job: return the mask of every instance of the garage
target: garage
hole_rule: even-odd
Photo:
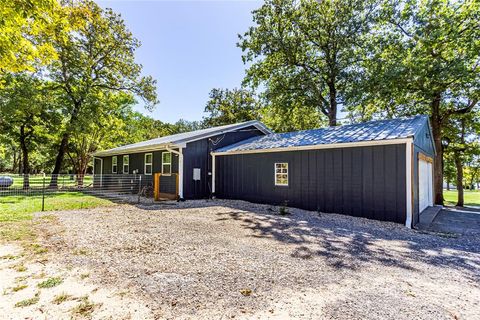
[[[212,191],[218,198],[247,200],[253,202],[277,205],[286,205],[319,212],[343,214],[371,219],[401,223],[410,228],[419,222],[421,212],[433,203],[433,160],[435,153],[428,116],[415,116],[417,117],[373,121],[355,124],[294,132],[278,133],[255,137],[215,150],[212,154],[213,172]]]

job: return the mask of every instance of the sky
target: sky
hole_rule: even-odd
[[[253,24],[251,11],[261,6],[262,2],[253,0],[235,1],[226,0],[222,1],[174,1],[154,0],[146,1],[124,0],[96,1],[103,8],[108,7],[121,14],[128,28],[143,44],[136,53],[136,61],[143,65],[143,73],[154,77],[157,81],[157,91],[160,102],[153,112],[146,111],[140,103],[135,109],[156,119],[166,122],[175,122],[180,119],[192,120],[201,120],[210,90],[214,88],[230,88],[239,87],[244,76],[245,67],[241,59],[242,51],[236,45],[239,33],[243,33]]]

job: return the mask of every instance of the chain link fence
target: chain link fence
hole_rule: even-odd
[[[152,176],[136,174],[85,175],[66,174],[52,175],[6,175],[0,175],[0,202],[8,203],[10,199],[27,198],[37,199],[41,198],[41,210],[43,211],[47,202],[52,200],[58,195],[73,195],[80,194],[89,195],[109,200],[115,202],[120,202],[136,204],[141,203],[147,204],[153,202],[153,181]]]

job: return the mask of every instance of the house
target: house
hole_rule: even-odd
[[[177,172],[181,182],[178,196],[185,199],[204,198],[211,196],[228,199],[239,199],[254,202],[289,206],[324,212],[337,213],[405,224],[409,228],[419,222],[420,213],[429,206],[433,205],[433,160],[435,152],[428,116],[417,116],[410,118],[384,120],[312,130],[275,134],[258,121],[214,128],[161,138],[97,153],[95,161],[103,162],[103,170],[94,173],[110,173],[113,166],[112,156],[116,158],[117,171],[122,167],[121,158],[129,154],[129,166],[136,162],[139,169],[151,162],[152,169],[144,169],[138,173],[161,172],[160,185],[164,174],[170,172],[163,167],[174,157],[163,155],[168,152],[179,157],[172,161],[171,173]],[[181,166],[182,154],[184,159]]]
[[[99,177],[95,183],[107,184],[105,180],[113,181],[115,175],[138,174],[144,179],[143,184],[153,184],[153,178],[156,173],[160,174],[159,191],[167,198],[193,199],[206,198],[211,195],[211,152],[218,148],[238,142],[256,136],[273,133],[259,121],[249,121],[241,123],[199,130],[162,137],[99,152],[93,154],[94,168],[93,173]],[[116,183],[122,183],[121,179],[115,179]]]

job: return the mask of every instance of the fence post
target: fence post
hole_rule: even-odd
[[[160,173],[154,173],[154,199],[155,201],[159,201],[160,199]]]
[[[43,180],[42,195],[42,211],[41,209],[42,213],[44,210],[45,194],[45,173],[43,173]]]

